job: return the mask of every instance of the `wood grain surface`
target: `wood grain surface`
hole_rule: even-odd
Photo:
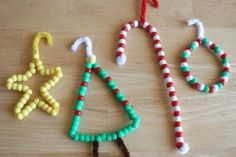
[[[173,130],[169,105],[160,71],[156,59],[151,40],[146,32],[137,29],[129,33],[127,48],[127,64],[123,67],[115,65],[115,51],[121,26],[128,21],[138,18],[139,4],[138,0],[58,0],[0,0],[0,7],[0,112],[0,157],[91,157],[91,145],[82,143],[76,143],[68,137],[67,132],[71,121],[72,111],[76,98],[76,90],[79,85],[84,68],[85,60],[85,53],[83,47],[75,54],[71,53],[69,47],[78,36],[87,35],[94,41],[94,51],[100,64],[114,79],[135,108],[142,119],[140,127],[137,131],[124,138],[125,142],[131,153],[131,157],[175,157],[182,156],[175,153]],[[181,103],[185,138],[190,145],[190,151],[185,157],[234,157],[236,153],[236,48],[236,0],[160,0],[160,8],[156,9],[148,5],[147,19],[152,25],[157,27],[166,55],[176,87],[177,93]],[[21,93],[7,90],[5,86],[6,78],[13,74],[24,72],[32,58],[32,43],[35,32],[46,31],[52,34],[54,42],[53,46],[48,46],[42,41],[40,45],[41,57],[47,67],[61,66],[64,73],[64,78],[58,85],[50,90],[61,104],[61,113],[56,117],[52,117],[38,109],[34,111],[22,121],[16,120],[13,110],[15,104],[21,96]],[[201,19],[204,24],[207,37],[222,47],[224,51],[228,53],[232,69],[229,81],[222,91],[213,94],[207,95],[194,90],[186,83],[179,69],[180,55],[184,49],[196,36],[196,28],[186,26],[186,20],[193,17]],[[81,123],[81,131],[94,133],[106,130],[116,130],[129,120],[100,79],[94,75],[88,89],[88,93]],[[190,66],[193,73],[202,82],[212,84],[218,79],[220,64],[216,57],[204,48],[200,48],[191,56]],[[115,144],[103,142],[100,146],[100,157],[119,157],[123,155]],[[38,89],[47,78],[36,76],[27,83],[37,93]]]

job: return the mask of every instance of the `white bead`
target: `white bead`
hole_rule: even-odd
[[[123,30],[119,33],[125,36],[126,37],[127,36],[127,32]]]
[[[183,130],[183,128],[181,127],[175,127],[175,132],[182,132]]]
[[[120,52],[124,53],[125,51],[123,47],[118,47],[117,51]]]
[[[125,26],[129,32],[130,28],[131,30],[131,25],[127,23]]]
[[[176,140],[176,142],[184,142],[184,138],[182,137],[177,137]]]
[[[193,79],[194,77],[191,75],[190,75],[186,77],[186,80],[189,81]]]
[[[171,109],[174,111],[181,111],[181,110],[180,106],[176,105],[178,106],[175,106]]]
[[[177,96],[173,96],[168,99],[171,101],[177,101],[177,99],[178,101]]]
[[[180,149],[178,149],[178,152],[183,155],[184,154],[186,154],[189,150],[190,149],[188,143],[184,143]]]
[[[153,40],[160,40],[160,36],[156,34],[153,38]]]
[[[181,120],[182,120],[180,116],[175,117],[173,118],[174,122],[181,122]]]
[[[167,92],[169,93],[170,92],[175,91],[175,89],[172,85],[171,87],[167,88]]]
[[[143,25],[144,30],[149,24],[146,20]]]
[[[133,21],[135,29],[137,27],[138,27],[139,24],[137,20],[135,20],[136,21]]]
[[[163,51],[159,51],[158,54],[158,56],[165,56],[165,52]]]
[[[188,66],[188,63],[186,62],[182,62],[180,66],[183,67]]]
[[[154,45],[154,47],[155,49],[163,47],[162,46],[162,45],[158,43]]]
[[[125,39],[121,39],[120,38],[119,43],[126,44],[126,40]]]
[[[159,63],[160,65],[167,64],[166,60],[163,60],[159,61]]]
[[[122,55],[117,57],[116,61],[118,65],[124,65],[126,61],[126,56],[127,55],[123,54]]]
[[[170,69],[167,67],[163,69],[162,72],[165,73],[170,73]]]
[[[167,84],[169,82],[173,82],[173,79],[170,77],[168,77],[164,80]]]
[[[205,84],[200,84],[199,88],[197,88],[201,91],[203,91],[205,87]]]
[[[150,30],[151,33],[156,32],[157,32],[156,28],[154,27],[153,26]]]

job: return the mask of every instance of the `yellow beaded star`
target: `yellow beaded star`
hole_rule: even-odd
[[[23,95],[17,103],[14,109],[14,113],[16,114],[17,119],[21,120],[24,118],[37,107],[41,108],[41,109],[55,117],[59,112],[59,104],[55,99],[48,91],[53,86],[58,83],[63,76],[62,71],[60,67],[50,68],[45,68],[42,62],[39,58],[39,43],[42,38],[46,39],[48,45],[52,45],[52,38],[50,34],[46,32],[39,32],[35,35],[33,43],[33,60],[29,65],[29,69],[23,74],[17,74],[13,75],[7,79],[7,83],[6,85],[9,90],[13,90],[25,93]],[[48,81],[43,84],[44,85],[40,87],[40,93],[39,91],[40,96],[44,99],[44,101],[39,98],[36,98],[29,102],[28,102],[33,93],[29,86],[18,83],[16,82],[25,82],[31,78],[35,73],[37,73],[43,76],[52,76],[52,78]]]

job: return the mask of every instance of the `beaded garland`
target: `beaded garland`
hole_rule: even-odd
[[[199,91],[206,93],[213,93],[217,91],[222,89],[225,84],[228,80],[230,67],[229,60],[227,57],[227,55],[221,48],[204,36],[204,29],[202,24],[200,20],[196,19],[192,19],[188,21],[188,25],[190,26],[195,24],[197,26],[198,30],[198,38],[190,44],[189,48],[188,48],[182,53],[181,58],[181,62],[180,66],[182,71],[185,78],[191,86]],[[211,85],[210,86],[203,83],[199,83],[199,82],[196,77],[195,77],[191,74],[190,69],[188,63],[188,59],[193,51],[197,49],[200,46],[198,45],[202,45],[210,49],[219,59],[222,65],[222,69],[220,75],[220,79],[215,84]]]
[[[105,70],[102,69],[96,61],[96,56],[92,52],[92,44],[91,40],[87,37],[82,37],[75,41],[71,48],[75,52],[80,45],[84,43],[86,46],[87,58],[87,62],[85,66],[85,70],[79,90],[75,107],[74,108],[74,113],[71,125],[69,132],[69,136],[75,141],[85,142],[89,143],[93,143],[93,155],[96,157],[98,156],[98,146],[100,142],[106,141],[110,142],[111,141],[115,141],[123,151],[126,157],[130,157],[128,150],[124,144],[121,138],[127,135],[132,132],[139,127],[140,119],[136,114],[135,110],[133,108],[130,104],[126,97],[122,94],[120,90],[112,79]],[[124,106],[124,111],[128,114],[130,119],[132,123],[125,126],[114,132],[105,132],[97,134],[79,133],[78,130],[80,126],[80,122],[83,108],[84,106],[84,102],[87,91],[87,86],[90,81],[92,70],[96,74],[105,82],[107,86],[113,94],[116,100],[120,103],[123,108]]]
[[[161,44],[160,43],[160,37],[157,32],[157,29],[147,22],[145,18],[147,0],[142,0],[141,11],[140,20],[136,20],[129,22],[123,26],[119,35],[119,39],[118,46],[116,53],[116,61],[118,65],[122,65],[125,64],[126,60],[125,48],[126,44],[127,35],[130,30],[134,28],[141,28],[148,32],[153,41],[154,48],[157,55],[157,60],[160,66],[164,80],[172,110],[172,114],[174,123],[176,142],[176,146],[179,153],[184,154],[188,152],[189,148],[188,143],[184,142],[183,132],[183,128],[181,125],[180,104],[178,100],[177,96],[172,77],[170,75],[170,69],[165,58],[165,53],[163,48]],[[159,4],[157,0],[152,0],[152,2],[153,6],[157,8]]]
[[[59,104],[55,99],[48,91],[51,88],[58,83],[63,76],[62,72],[60,67],[50,68],[45,68],[42,61],[40,60],[39,55],[39,46],[38,48],[39,43],[42,38],[46,38],[47,40],[47,44],[50,45],[52,44],[52,38],[50,34],[46,32],[40,32],[35,35],[33,45],[33,60],[29,65],[29,69],[23,74],[15,74],[8,78],[7,80],[7,84],[6,85],[9,90],[13,90],[25,93],[23,95],[17,103],[14,109],[14,113],[16,114],[17,119],[21,120],[31,113],[32,111],[38,107],[42,109],[44,111],[52,115],[52,116],[56,116],[59,112]],[[36,74],[37,73],[43,76],[52,76],[52,78],[48,81],[43,84],[40,88],[40,93],[39,91],[40,96],[44,99],[44,101],[39,98],[36,98],[29,102],[30,99],[33,93],[29,86],[18,83],[16,82],[25,82],[29,80],[32,76]]]

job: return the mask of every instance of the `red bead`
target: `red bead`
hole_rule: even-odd
[[[124,31],[128,32],[128,29],[125,25],[124,28],[123,26],[121,30]]]
[[[175,117],[180,115],[180,112],[179,111],[175,111],[173,114]]]
[[[82,96],[78,95],[77,100],[85,101],[83,100],[85,99],[84,96]]]
[[[164,73],[163,76],[164,79],[168,78],[170,75],[170,73]]]
[[[152,38],[156,35],[157,35],[157,32],[154,32],[150,33],[150,34]]]
[[[174,107],[178,105],[179,104],[178,101],[172,101],[171,103],[172,107]]]
[[[220,56],[222,60],[223,59],[227,57],[227,54],[225,53]]]
[[[147,31],[149,32],[152,26],[150,25],[149,24],[146,28]]]
[[[101,69],[102,68],[98,67],[94,69],[94,71],[97,75],[101,70]]]
[[[175,123],[174,121],[174,126],[177,127],[179,127],[181,124],[181,122],[176,121]]]
[[[175,135],[177,137],[182,137],[183,136],[183,132],[176,132]]]
[[[169,96],[171,97],[176,95],[176,92],[175,91],[171,91],[170,93],[169,91]]]
[[[183,73],[184,77],[188,77],[190,74],[190,72],[188,71]]]
[[[214,91],[214,87],[212,86],[210,86],[209,93],[213,93]]]
[[[224,79],[220,79],[219,82],[220,82],[224,85],[225,84],[225,80]]]
[[[228,67],[224,67],[222,70],[224,73],[224,71],[228,71],[229,73],[229,68]]]
[[[119,43],[118,46],[119,47],[125,48],[125,45],[123,43]]]
[[[210,45],[210,48],[213,49],[217,46],[213,43],[214,44]]]
[[[131,22],[128,22],[131,26],[133,29],[134,25],[133,21],[129,21]]]
[[[91,73],[91,68],[85,68],[85,72]]]
[[[113,79],[109,76],[105,78],[105,81],[106,83],[110,81],[111,80]]]
[[[113,90],[112,93],[115,95],[120,91],[119,88],[117,88]]]
[[[116,52],[116,57],[118,57],[122,55],[123,53],[119,51]]]
[[[183,62],[187,62],[187,58],[182,58],[181,60],[182,64]]]
[[[82,81],[80,85],[83,86],[87,87],[88,85],[88,83],[83,81],[83,83]]]
[[[159,39],[155,39],[153,42],[154,45],[159,43],[161,41]]]
[[[82,115],[82,111],[78,110],[74,110],[74,114],[80,116]]]
[[[129,101],[127,100],[125,100],[121,102],[121,104],[124,108],[128,103],[129,105]]]
[[[196,42],[200,43],[198,44],[201,45],[202,41],[201,39],[197,39]]]
[[[164,56],[158,56],[157,58],[158,62],[159,62],[164,59]]]
[[[169,82],[166,84],[167,88],[168,88],[173,86],[173,82]]]
[[[193,88],[195,89],[199,89],[200,85],[199,83],[195,83],[194,85],[193,83]]]
[[[164,48],[160,47],[155,49],[157,53],[163,50],[163,49]]]
[[[162,70],[166,68],[167,67],[169,66],[166,64],[162,64],[161,67]]]
[[[127,37],[122,34],[120,34],[119,37],[119,39],[125,39]]]
[[[180,149],[183,145],[183,143],[182,142],[178,142],[177,144],[176,142],[176,147]]]

